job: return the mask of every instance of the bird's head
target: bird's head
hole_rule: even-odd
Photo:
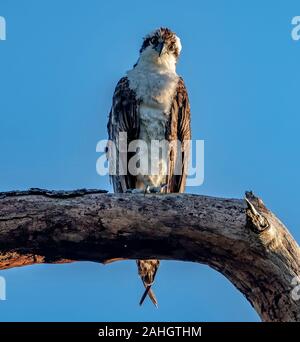
[[[181,51],[181,43],[179,39],[174,32],[167,28],[160,28],[148,34],[144,39],[142,46],[140,50],[140,58],[161,64],[162,62],[173,61],[176,65],[176,63]]]

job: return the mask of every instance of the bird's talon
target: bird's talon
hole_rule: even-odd
[[[144,192],[145,196],[147,194],[161,194],[166,192],[167,184],[163,184],[162,186],[149,186],[149,185],[145,188]]]
[[[126,193],[135,194],[143,194],[144,192],[144,190],[140,189],[128,189],[124,192]]]

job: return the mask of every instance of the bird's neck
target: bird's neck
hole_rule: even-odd
[[[177,74],[176,73],[176,58],[172,55],[171,55],[166,54],[160,57],[159,57],[148,55],[141,55],[137,63],[136,67],[142,69],[152,72],[164,73],[164,72]]]

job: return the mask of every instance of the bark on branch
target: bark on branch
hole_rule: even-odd
[[[210,266],[223,274],[244,294],[264,321],[300,321],[300,304],[291,294],[295,282],[294,278],[300,275],[300,250],[297,244],[282,223],[265,206],[262,201],[250,193],[246,193],[246,200],[225,199],[185,194],[144,195],[134,194],[109,194],[102,190],[52,191],[33,189],[25,192],[12,192],[0,193],[0,269],[39,263],[58,263],[82,260],[103,262],[108,259],[117,258],[127,258],[134,259],[153,258],[199,262]]]

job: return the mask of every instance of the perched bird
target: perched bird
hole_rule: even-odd
[[[145,158],[152,164],[156,163],[159,171],[153,174],[151,172],[145,173],[129,172],[128,163],[131,152],[124,156],[124,152],[115,155],[115,163],[118,170],[123,162],[127,174],[117,173],[111,176],[114,191],[118,193],[127,192],[146,191],[144,193],[161,191],[166,193],[183,192],[185,188],[189,148],[183,148],[184,142],[191,140],[190,117],[190,106],[187,91],[183,79],[176,74],[176,66],[181,50],[181,42],[174,32],[167,28],[159,28],[145,37],[140,50],[140,55],[137,62],[118,83],[114,93],[112,107],[109,115],[108,130],[109,140],[113,142],[118,146],[120,133],[127,133],[127,146],[131,142],[138,139],[144,141],[151,151],[151,140],[161,141],[166,139],[170,144],[166,155],[153,160],[149,158],[150,152]],[[148,294],[154,304],[157,305],[157,301],[151,288],[159,265],[159,260],[137,260],[138,271],[146,290],[140,301],[141,305]],[[179,173],[176,169],[177,161],[181,161]],[[178,141],[183,144],[178,150]]]

